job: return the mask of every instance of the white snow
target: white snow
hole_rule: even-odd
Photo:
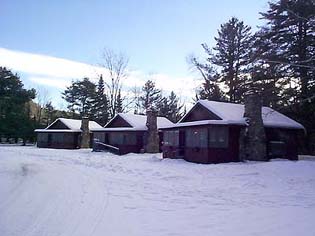
[[[183,122],[179,122],[175,124],[172,128],[175,127],[186,127],[193,126],[210,125],[228,125],[232,124],[245,126],[246,124],[245,120],[241,121],[237,121],[223,120],[199,120],[201,121]]]
[[[57,235],[61,236],[146,235],[211,235],[220,236],[225,235],[286,236],[295,235],[311,236],[315,235],[314,221],[315,217],[315,159],[296,161],[277,160],[270,162],[254,162],[205,165],[189,163],[182,160],[161,159],[161,155],[137,154],[118,156],[106,153],[93,153],[89,150],[67,150],[39,149],[35,147],[10,147],[0,146],[0,236],[50,236]]]
[[[57,119],[47,127],[44,129],[39,129],[34,131],[38,132],[43,131],[47,131],[50,127],[58,121],[60,121],[61,122],[71,130],[81,132],[81,124],[82,120],[71,119],[63,118],[59,118]],[[97,130],[102,128],[103,127],[96,122],[94,121],[89,121],[89,129],[92,130]]]
[[[204,100],[199,100],[196,105],[200,104],[210,111],[212,112],[221,118],[223,122],[230,124],[246,124],[244,117],[243,119],[244,111],[244,105],[232,103],[220,102]],[[282,114],[268,107],[262,107],[262,116],[264,125],[267,127],[292,128],[295,129],[305,129],[301,124]],[[193,122],[191,125],[195,125]],[[183,120],[184,116],[183,118],[180,120]]]
[[[147,130],[146,122],[147,120],[147,116],[143,115],[139,115],[130,113],[118,113],[112,120],[108,122],[108,123],[103,130],[106,131],[124,131],[122,130],[128,131],[132,131]],[[107,127],[111,122],[111,121],[117,117],[118,115],[133,127],[114,127],[116,128]],[[157,117],[157,128],[159,129],[173,126],[175,124],[171,122],[171,121],[164,117]]]
[[[59,118],[50,125],[45,129],[47,129],[58,120],[59,120],[70,129],[75,130],[80,130],[81,128],[81,124],[82,120],[69,119],[63,118]],[[89,128],[90,130],[94,129],[98,129],[103,127],[94,121],[89,121]]]

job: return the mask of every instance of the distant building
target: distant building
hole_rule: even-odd
[[[100,129],[94,132],[94,138],[98,140],[99,144],[96,149],[108,149],[120,155],[130,153],[139,153],[144,150],[145,144],[146,144],[147,132],[148,129],[146,125],[147,120],[147,116],[143,115],[138,115],[126,113],[119,113],[111,120],[107,123],[103,129]],[[162,128],[169,127],[175,124],[170,121],[164,117],[157,117],[157,125],[158,131]],[[160,130],[159,135],[160,139],[160,144],[162,141],[162,132]]]
[[[177,123],[170,127],[163,128],[163,158],[181,158],[191,162],[202,163],[217,163],[239,161],[239,147],[240,133],[241,129],[246,129],[247,124],[244,117],[244,105],[230,103],[199,100],[185,116]],[[286,116],[268,107],[262,107],[262,113],[263,123],[265,128],[267,151],[266,155],[270,158],[286,158],[292,160],[297,160],[298,156],[297,149],[297,136],[299,132],[303,133],[304,127],[300,124]]]
[[[68,119],[64,118],[58,118],[45,129],[36,129],[35,131],[37,134],[37,146],[40,148],[56,148],[73,149],[80,148],[81,134],[82,130],[81,129],[81,120]],[[96,130],[104,128],[97,123],[93,121],[89,121],[89,129],[91,133]],[[91,139],[92,141],[93,136],[91,134]]]

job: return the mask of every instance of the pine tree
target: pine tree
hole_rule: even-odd
[[[91,114],[94,116],[94,120],[103,126],[108,122],[109,118],[109,105],[107,97],[105,91],[105,86],[104,81],[102,75],[101,75],[99,79],[95,96],[93,104],[93,106]]]
[[[29,102],[34,99],[36,93],[34,89],[29,90],[25,89],[23,84],[18,75],[13,73],[9,70],[4,67],[0,67],[0,134],[8,138],[23,138],[23,142],[25,143],[27,139],[31,138],[33,135],[33,131],[35,127],[35,121],[30,116],[30,106]]]
[[[218,32],[218,37],[215,37],[216,45],[213,49],[214,53],[211,53],[210,49],[206,44],[202,44],[203,48],[210,56],[209,60],[214,64],[222,68],[220,72],[220,79],[224,84],[228,86],[229,90],[227,93],[230,102],[239,102],[243,101],[243,94],[245,90],[245,80],[246,78],[243,73],[249,63],[250,55],[251,42],[252,40],[251,29],[249,26],[245,25],[243,21],[239,21],[236,17],[232,17],[227,23],[223,24]]]
[[[270,46],[269,50],[264,52],[263,57],[268,63],[272,63],[280,65],[284,76],[288,76],[288,80],[298,79],[300,87],[300,96],[302,99],[310,97],[311,88],[314,84],[315,66],[315,39],[314,35],[315,29],[315,2],[312,0],[281,0],[279,1],[269,3],[269,9],[266,13],[262,13],[263,19],[267,21],[267,25],[262,28],[263,39],[269,42]]]
[[[171,91],[170,95],[167,97],[162,97],[158,103],[157,104],[158,115],[164,117],[168,118],[169,120],[173,122],[177,122],[182,116],[183,114],[182,109],[183,107],[184,106],[179,103],[179,99],[173,91]]]
[[[157,109],[158,104],[161,100],[161,90],[157,89],[154,82],[150,80],[148,80],[145,84],[142,89],[142,95],[140,98],[140,100],[142,107],[145,111],[149,108],[156,111]]]
[[[284,112],[303,124],[307,130],[307,138],[306,142],[309,146],[309,151],[313,142],[312,138],[315,128],[313,120],[315,120],[315,64],[315,38],[314,34],[315,30],[315,2],[312,0],[280,0],[276,2],[270,2],[268,11],[262,14],[263,18],[267,24],[261,29],[260,33],[262,40],[265,44],[264,47],[260,47],[259,59],[272,66],[277,65],[277,71],[283,84],[281,95],[282,104],[286,105],[283,109]]]
[[[223,92],[216,81],[218,80],[218,75],[214,76],[211,76],[211,79],[208,78],[204,78],[204,81],[201,86],[197,91],[196,96],[196,100],[203,99],[214,101],[226,101],[226,98]]]
[[[96,85],[87,78],[85,78],[81,81],[78,81],[74,82],[68,87],[66,89],[62,94],[64,99],[68,102],[68,109],[72,112],[74,117],[76,111],[80,113],[80,117],[82,118],[84,116],[93,117],[92,114],[93,104],[95,100],[96,90]]]
[[[117,113],[122,113],[124,111],[123,106],[123,100],[121,94],[121,90],[119,90],[118,93],[115,105],[115,109]]]

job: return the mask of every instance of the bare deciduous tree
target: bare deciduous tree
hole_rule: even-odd
[[[42,118],[43,112],[46,106],[51,100],[51,98],[47,89],[43,87],[37,87],[36,90],[36,100],[35,100],[37,104],[36,109],[36,120],[39,125],[42,122]]]
[[[108,73],[105,77],[105,84],[107,88],[106,92],[109,100],[110,114],[111,117],[115,116],[117,112],[117,102],[119,98],[119,94],[122,89],[123,83],[123,82],[128,76],[127,70],[128,64],[129,59],[123,54],[122,53],[118,53],[118,54],[111,50],[107,49],[105,49],[103,53],[103,60],[104,62],[100,65],[106,69],[107,69]],[[121,99],[124,100],[124,98]]]

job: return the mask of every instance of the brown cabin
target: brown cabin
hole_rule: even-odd
[[[68,119],[64,118],[58,118],[52,123],[44,129],[36,129],[35,131],[37,134],[37,147],[42,148],[70,149],[80,148],[81,132],[82,132],[81,127],[81,120]],[[103,127],[93,121],[89,121],[89,128],[91,136],[90,146],[92,143],[92,136],[93,138],[92,132]]]
[[[239,156],[239,142],[241,129],[246,129],[247,123],[243,117],[244,111],[244,106],[239,104],[199,100],[193,108],[176,124],[172,127],[163,128],[163,158],[181,158],[191,162],[202,163],[214,163],[233,162],[240,161]],[[304,131],[304,127],[300,124],[280,113],[268,107],[262,107],[262,114],[266,134],[267,150],[267,155],[270,158],[286,158],[292,160],[297,160],[298,156],[297,149],[297,134]]]
[[[142,153],[146,144],[147,126],[146,127],[147,116],[143,115],[138,115],[126,113],[118,113],[114,118],[107,123],[103,129],[94,132],[94,138],[96,141],[97,147],[94,148],[97,150],[109,150],[120,155],[131,153]],[[159,129],[167,127],[174,125],[173,123],[164,117],[157,117],[157,128]],[[163,136],[161,131],[159,132],[160,142],[160,148],[161,146]]]

